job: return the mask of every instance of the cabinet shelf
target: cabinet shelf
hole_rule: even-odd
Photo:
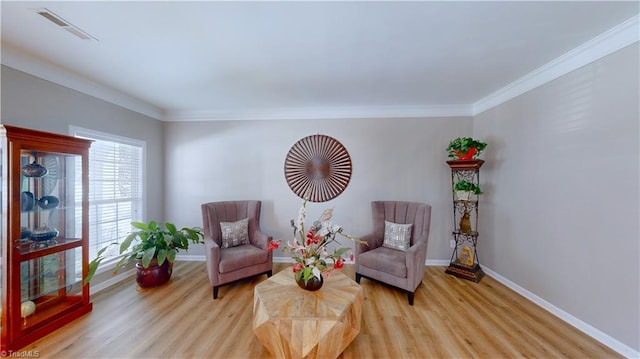
[[[472,237],[478,237],[478,235],[479,235],[477,231],[463,232],[459,230],[455,230],[457,231],[453,231],[452,234],[457,236]]]
[[[38,300],[34,301],[36,305],[36,312],[33,314],[21,320],[21,326],[23,330],[27,330],[35,328],[47,322],[47,319],[54,315],[59,315],[72,310],[76,307],[81,306],[82,302],[82,297],[78,295],[74,296],[46,296],[38,298]]]
[[[55,244],[47,244],[46,246],[42,246],[41,242],[35,242],[31,241],[21,244],[21,256],[22,260],[27,260],[40,257],[78,247],[83,245],[83,242],[81,238],[59,238],[59,237],[55,239],[54,238]]]
[[[465,205],[477,205],[478,201],[479,200],[461,200],[455,199],[452,201],[456,204]]]
[[[36,204],[36,208],[29,210],[21,210],[20,214],[26,214],[42,212],[49,212],[57,210],[60,211],[64,211],[68,209],[74,210],[74,207],[67,207],[69,206],[63,207],[59,207],[61,206],[50,208],[44,208],[38,207]]]

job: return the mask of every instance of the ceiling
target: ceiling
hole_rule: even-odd
[[[430,108],[453,114],[468,114],[474,104],[591,39],[638,15],[638,1],[498,2],[461,1],[389,2],[258,2],[236,1],[217,2],[143,1],[57,2],[1,1],[2,63],[33,74],[48,73],[53,80],[160,119],[170,120],[199,119],[342,117],[429,113]],[[46,19],[33,10],[47,9],[98,40],[83,40]]]

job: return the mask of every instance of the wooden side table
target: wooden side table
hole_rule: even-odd
[[[363,291],[360,285],[340,272],[333,272],[330,277],[324,279],[324,285],[320,290],[312,292],[299,288],[295,282],[292,269],[287,268],[254,287],[253,328],[255,334],[271,354],[278,358],[337,358],[358,334],[360,330],[363,298]]]

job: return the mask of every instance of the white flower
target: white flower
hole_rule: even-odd
[[[305,263],[307,266],[312,265],[315,261],[316,259],[312,257],[306,259]]]
[[[322,223],[317,233],[319,235],[323,237],[327,236],[330,232],[330,223],[328,222],[322,222]]]
[[[338,233],[342,231],[342,227],[336,224],[329,222],[322,222],[322,224],[319,231],[318,230],[318,234],[324,237],[330,234],[333,234]]]
[[[312,269],[312,273],[315,274],[313,275],[319,279],[321,279],[321,274],[320,270],[316,267],[313,267]]]
[[[297,239],[294,238],[293,243],[289,242],[287,242],[287,246],[293,250],[294,251],[299,251],[304,250],[304,246],[302,246],[298,243]]]
[[[300,209],[299,214],[297,220],[295,224],[295,227],[298,232],[303,232],[303,228],[306,215],[306,210],[304,206],[303,205]]]

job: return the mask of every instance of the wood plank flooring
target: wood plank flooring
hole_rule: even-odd
[[[444,267],[428,267],[423,282],[415,296],[415,306],[408,306],[406,295],[399,290],[363,278],[361,284],[364,290],[363,316],[361,332],[339,358],[363,358],[621,358],[617,353],[594,340],[489,277],[485,277],[478,284],[444,274]],[[251,325],[254,285],[266,279],[264,275],[221,287],[218,300],[213,301],[204,262],[175,262],[172,280],[168,284],[154,289],[139,289],[132,277],[93,296],[94,308],[92,312],[21,350],[38,352],[41,358],[271,358],[254,334]],[[354,267],[346,265],[342,270],[349,278],[354,278]],[[274,264],[274,273],[288,268],[289,264]]]

